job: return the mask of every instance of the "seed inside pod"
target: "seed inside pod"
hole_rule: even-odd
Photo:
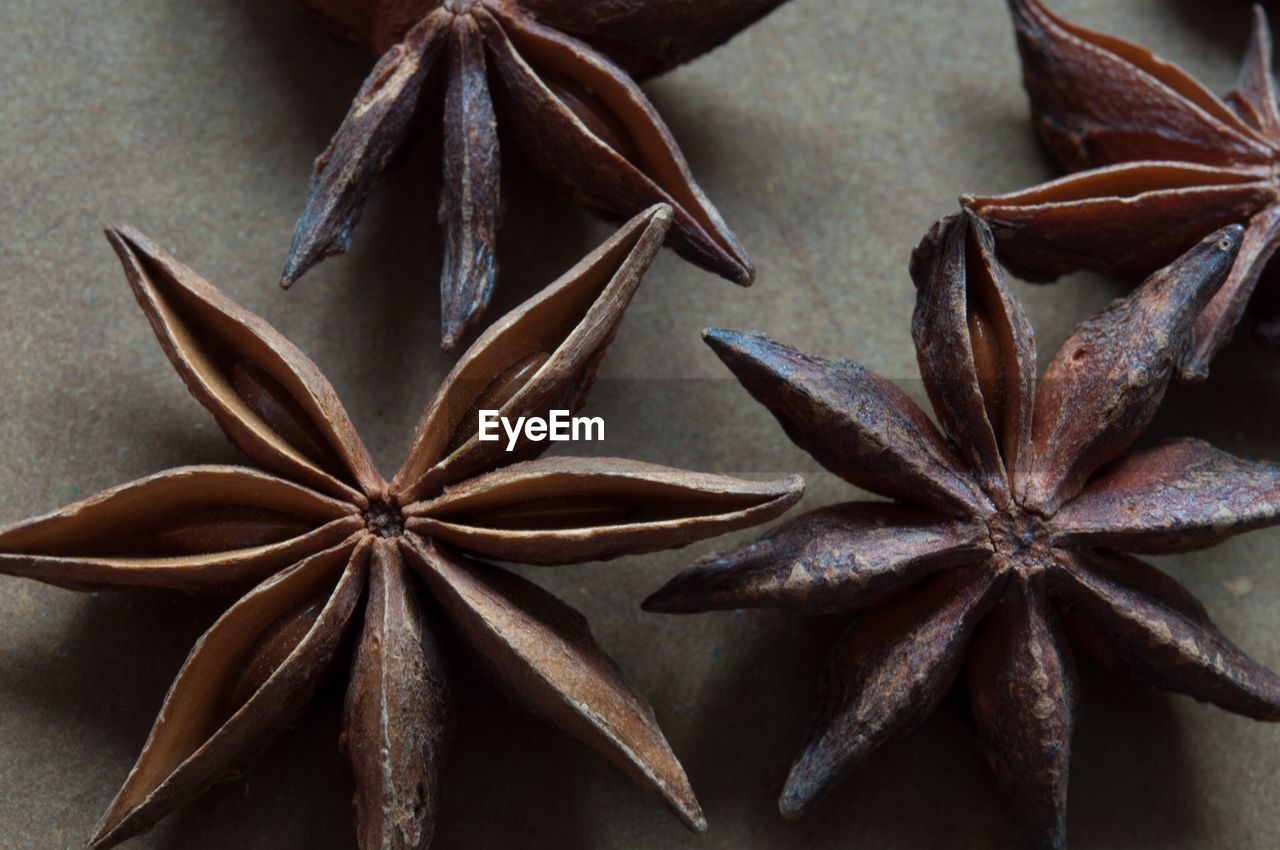
[[[229,717],[248,701],[298,646],[313,627],[324,607],[324,596],[318,596],[306,600],[267,627],[245,652],[239,666],[230,679],[223,716]]]
[[[323,434],[315,426],[300,404],[272,377],[257,367],[234,361],[229,368],[232,389],[260,419],[287,443],[321,468],[330,472],[340,472],[344,466]]]
[[[599,139],[629,162],[638,164],[638,150],[627,128],[590,89],[569,79],[545,70],[539,70],[541,79],[563,104]]]
[[[456,420],[455,429],[447,447],[447,453],[455,452],[478,432],[478,415],[480,410],[499,410],[523,388],[551,357],[548,352],[538,351],[521,358],[492,381],[475,399],[466,411]]]
[[[988,419],[996,436],[1003,433],[1008,388],[1006,382],[999,343],[995,329],[989,318],[982,313],[971,309],[968,315],[968,324],[977,377],[984,402]]]
[[[476,526],[514,530],[544,530],[582,528],[619,524],[626,520],[630,513],[627,505],[618,500],[591,495],[567,495],[538,498],[502,506],[476,515],[471,522]]]
[[[151,553],[163,556],[195,555],[255,548],[281,542],[306,533],[313,528],[313,524],[281,512],[263,508],[224,505],[204,508],[186,513],[165,522],[151,535],[148,548]]]

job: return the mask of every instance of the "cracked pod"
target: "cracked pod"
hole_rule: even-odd
[[[497,273],[495,242],[499,219],[499,126],[534,168],[606,220],[621,221],[658,202],[674,210],[667,242],[685,258],[738,284],[749,285],[756,274],[750,259],[697,184],[671,133],[631,75],[662,72],[716,46],[781,4],[782,0],[647,0],[629,3],[489,0],[360,3],[349,0],[302,0],[336,31],[382,54],[326,151],[317,160],[306,205],[297,225],[281,282],[288,286],[323,258],[346,251],[373,186],[408,134],[413,116],[437,101],[435,79],[443,90],[444,161],[441,212],[445,251],[440,285],[443,346],[450,349],[487,306]]]
[[[1245,531],[1280,523],[1280,465],[1241,460],[1191,438],[1130,450],[1160,404],[1202,309],[1227,278],[1244,237],[1239,226],[1214,233],[1111,307],[1078,326],[1038,380],[1032,330],[995,261],[990,233],[971,212],[944,220],[925,238],[911,259],[917,294],[913,333],[922,377],[940,428],[897,386],[851,361],[822,361],[756,333],[707,330],[706,341],[752,395],[774,414],[792,441],[845,481],[893,501],[846,502],[802,514],[750,545],[704,558],[647,600],[646,609],[676,613],[722,609],[775,607],[822,614],[858,614],[829,655],[822,682],[822,709],[778,801],[783,815],[797,817],[874,750],[922,722],[957,683],[969,698],[981,748],[1015,811],[1028,849],[1064,850],[1070,752],[1078,695],[1072,650],[1140,684],[1180,692],[1254,719],[1280,720],[1280,679],[1229,642],[1186,588],[1134,556],[1198,550]]]
[[[1037,0],[1009,0],[1033,117],[1044,145],[1070,176],[1006,195],[966,195],[962,202],[985,219],[995,235],[1000,259],[1029,280],[1048,281],[1073,270],[1086,269],[1136,280],[1167,263],[1216,230],[1231,223],[1245,226],[1242,244],[1229,276],[1198,318],[1179,365],[1182,378],[1206,379],[1213,356],[1230,340],[1252,299],[1256,305],[1255,332],[1268,346],[1280,346],[1280,294],[1271,261],[1280,242],[1280,109],[1277,105],[1270,33],[1262,7],[1254,7],[1254,32],[1236,87],[1222,100],[1181,69],[1136,44],[1067,22]]]
[[[364,850],[426,847],[432,834],[451,719],[452,665],[441,638],[445,631],[520,705],[600,752],[697,831],[706,827],[699,805],[648,704],[597,645],[581,615],[525,578],[478,560],[476,555],[549,566],[658,551],[762,522],[784,511],[801,493],[799,480],[745,481],[612,458],[536,458],[547,443],[522,440],[515,452],[475,438],[477,402],[517,417],[582,405],[601,359],[672,219],[669,208],[656,207],[636,217],[569,272],[490,328],[468,349],[423,414],[407,458],[390,484],[379,474],[331,385],[306,356],[259,317],[247,312],[139,233],[123,227],[108,232],[141,306],[176,371],[253,466],[194,466],[175,469],[118,487],[45,516],[0,529],[0,571],[78,590],[144,587],[236,595],[237,600],[199,640],[179,672],[133,770],[94,832],[91,845],[104,849],[138,833],[252,759],[303,710],[321,678],[333,667],[344,635],[356,637],[341,738],[354,770],[357,834]]]

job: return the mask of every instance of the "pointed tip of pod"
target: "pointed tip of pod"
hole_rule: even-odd
[[[754,284],[757,276],[757,270],[753,262],[746,254],[734,255],[735,263],[730,273],[724,275],[729,281],[745,288],[750,287]]]
[[[738,333],[732,330],[709,327],[702,330],[701,335],[704,341],[713,346],[717,343],[721,342],[732,335]]]
[[[1207,359],[1193,355],[1187,355],[1178,365],[1178,379],[1185,383],[1193,384],[1206,382],[1210,374],[1209,363]]]
[[[674,222],[674,210],[669,204],[659,203],[651,206],[640,213],[628,223],[639,222],[644,222],[645,231],[665,240]],[[623,228],[629,226],[624,224]]]
[[[288,256],[283,267],[279,283],[282,288],[287,290],[313,267],[323,260],[346,253],[349,249],[351,237],[351,227],[344,229],[335,235],[326,235],[320,228],[320,224],[315,223],[305,211],[296,226]]]
[[[783,818],[793,821],[798,820],[806,815],[812,802],[812,797],[802,790],[799,783],[795,781],[795,776],[793,771],[778,799],[778,809]]]
[[[172,260],[167,251],[148,236],[136,228],[125,223],[113,222],[104,227],[104,235],[120,260],[127,267],[136,267],[142,260],[149,260],[163,264]]]
[[[751,258],[724,225],[720,222],[720,226],[705,234],[710,245],[705,247],[696,257],[685,255],[695,264],[738,286],[749,287],[755,282],[757,270]],[[683,220],[676,225],[683,233],[689,229],[687,221]]]
[[[708,830],[708,822],[701,808],[696,799],[690,798],[686,806],[682,806],[679,812],[680,818],[687,828],[696,835],[704,835]]]
[[[141,238],[146,238],[134,228],[126,224],[118,222],[111,222],[104,229],[104,235],[118,255],[131,250],[132,246]]]
[[[670,579],[667,583],[647,597],[641,604],[642,610],[649,613],[672,614],[685,614],[700,613],[705,609],[699,604],[701,579],[705,569],[701,560],[693,566]]]
[[[440,349],[445,352],[451,352],[456,348],[461,338],[465,332],[465,328],[460,327],[453,329],[443,329],[440,342]]]
[[[1190,289],[1186,296],[1206,303],[1222,285],[1230,273],[1242,244],[1245,230],[1240,224],[1225,227],[1207,236],[1166,267],[1152,274],[1143,285],[1159,291],[1173,284],[1179,290],[1185,289],[1179,283]]]
[[[954,213],[946,219],[961,218],[969,227],[981,232],[990,230],[987,223],[972,205],[976,198],[970,195],[964,195],[960,197],[961,209],[959,213]]]
[[[823,736],[819,735],[808,743],[792,765],[778,800],[779,813],[787,820],[797,820],[809,814],[857,760],[848,761],[831,752],[829,746],[824,745]]]
[[[95,827],[93,832],[84,845],[89,850],[107,850],[123,841],[127,836],[121,833],[120,827],[122,822],[119,817],[112,817],[115,812],[114,803],[112,808],[107,812]]]
[[[308,262],[304,259],[291,252],[283,268],[279,281],[280,288],[284,290],[290,289],[294,283],[314,265],[314,261]]]
[[[788,506],[792,505],[799,501],[804,495],[806,484],[804,477],[798,474],[790,474],[773,482],[780,496],[784,497]]]
[[[702,339],[723,359],[724,354],[732,351],[745,349],[752,339],[764,339],[763,335],[749,332],[718,328],[705,328],[702,332]]]
[[[446,352],[454,350],[479,318],[481,310],[476,310],[470,316],[462,317],[442,317],[440,343],[441,350]]]
[[[780,377],[787,370],[789,361],[802,355],[761,332],[711,328],[706,328],[702,334],[703,340],[732,372],[741,379],[745,376],[756,374],[762,370]]]
[[[646,209],[642,215],[648,217],[654,222],[659,223],[669,228],[674,218],[674,211],[670,204],[664,203],[657,203]]]
[[[147,236],[129,225],[120,223],[111,223],[104,228],[104,234],[128,274],[130,269],[137,270],[143,257],[150,257],[154,259],[158,249]]]
[[[1245,227],[1241,224],[1233,224],[1223,228],[1207,237],[1202,244],[1217,241],[1217,248],[1223,252],[1228,252],[1233,255],[1239,250],[1245,234]]]
[[[1198,254],[1203,254],[1202,260],[1209,268],[1212,274],[1221,276],[1225,280],[1235,262],[1244,242],[1246,230],[1242,224],[1232,224],[1206,237],[1194,251]]]
[[[1268,17],[1265,7],[1259,2],[1252,3],[1252,16],[1255,29],[1262,34],[1268,37],[1270,36]]]

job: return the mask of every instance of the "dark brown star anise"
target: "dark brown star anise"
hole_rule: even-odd
[[[1064,169],[1079,173],[1019,192],[995,196],[967,196],[962,200],[992,226],[1001,260],[1022,277],[1047,281],[1072,270],[1085,269],[1136,279],[1167,263],[1214,230],[1232,223],[1247,225],[1244,241],[1231,275],[1196,323],[1191,343],[1179,366],[1183,378],[1204,379],[1215,354],[1229,341],[1280,242],[1280,126],[1269,29],[1261,7],[1254,7],[1254,34],[1237,84],[1224,102],[1188,74],[1136,44],[1069,23],[1048,10],[1040,0],[1009,0],[1023,67],[1023,78],[1041,139]],[[1269,345],[1280,346],[1280,288],[1260,300],[1255,331]]]
[[[448,627],[509,696],[609,757],[637,782],[663,799],[692,829],[706,828],[697,802],[645,699],[627,686],[578,613],[526,579],[470,558],[471,554],[541,565],[567,564],[675,547],[776,516],[799,497],[800,481],[753,482],[604,458],[533,458],[548,444],[523,438],[511,454],[504,443],[478,441],[477,409],[497,409],[510,418],[579,407],[638,283],[661,245],[672,214],[666,207],[645,211],[550,287],[495,324],[465,353],[425,411],[402,469],[389,484],[379,475],[333,389],[314,364],[286,339],[135,231],[114,228],[109,234],[138,300],[176,370],[232,441],[260,467],[202,466],[175,469],[112,489],[55,513],[0,530],[0,571],[75,589],[143,587],[244,594],[198,641],[176,679],[134,769],[94,833],[93,847],[107,847],[137,833],[249,760],[296,717],[333,661],[345,633],[358,631],[344,718],[343,745],[354,767],[359,844],[363,848],[420,848],[430,840],[450,719],[450,674],[438,636]]]
[[[382,54],[328,148],[317,160],[306,207],[298,222],[281,281],[286,287],[324,257],[346,251],[373,184],[405,140],[412,116],[432,93],[430,71],[438,66],[444,79],[444,173],[440,217],[446,233],[441,281],[443,346],[451,348],[487,305],[497,272],[494,246],[499,216],[499,152],[497,112],[508,134],[536,170],[565,187],[580,203],[612,221],[625,219],[657,202],[671,205],[675,213],[669,243],[684,257],[739,284],[750,285],[755,273],[751,261],[695,181],[671,133],[629,73],[657,74],[707,51],[781,4],[782,0],[438,0],[300,0],[342,34]]]
[[[821,361],[757,334],[712,330],[706,340],[752,395],[775,415],[791,439],[833,473],[895,502],[849,502],[806,513],[744,548],[707,557],[648,599],[646,609],[677,613],[751,607],[780,607],[820,613],[864,612],[838,641],[825,668],[821,714],[779,800],[782,813],[794,818],[875,748],[920,723],[963,673],[980,742],[1019,817],[1030,848],[1065,848],[1065,802],[1077,688],[1069,643],[1132,680],[1186,693],[1256,719],[1280,720],[1280,680],[1225,639],[1189,591],[1130,553],[1171,553],[1205,547],[1242,531],[1280,522],[1280,466],[1239,460],[1196,440],[1178,440],[1123,454],[1153,416],[1189,338],[1193,320],[1227,275],[1242,238],[1238,225],[1214,234],[1110,308],[1079,326],[1036,384],[1034,340],[1027,320],[1002,279],[986,228],[968,212],[935,226],[911,258],[918,296],[913,328],[921,374],[945,436],[898,387],[854,363]]]

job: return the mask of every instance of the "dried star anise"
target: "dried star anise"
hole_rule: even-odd
[[[755,273],[751,261],[695,181],[670,132],[629,73],[657,74],[707,51],[781,4],[784,0],[460,0],[300,0],[342,34],[382,54],[326,151],[318,158],[306,206],[297,224],[281,283],[288,286],[319,260],[346,250],[373,184],[405,140],[412,116],[432,93],[432,68],[444,78],[444,173],[440,217],[446,233],[441,281],[443,346],[451,348],[487,305],[497,272],[494,246],[499,216],[499,171],[498,112],[508,135],[537,170],[568,189],[580,203],[612,221],[623,220],[656,203],[670,204],[675,214],[668,241],[685,258],[742,285],[750,285]]]
[[[420,848],[430,840],[450,719],[450,673],[438,636],[448,627],[510,696],[612,759],[637,782],[663,799],[692,829],[706,828],[697,802],[649,707],[595,643],[582,616],[532,583],[470,555],[543,565],[567,564],[675,547],[778,515],[799,497],[799,481],[751,482],[605,458],[534,458],[547,444],[522,438],[515,450],[477,439],[477,409],[498,409],[509,418],[580,406],[639,281],[661,245],[671,217],[666,207],[645,211],[555,283],[492,327],[467,351],[424,412],[406,461],[389,485],[377,471],[331,386],[311,361],[262,319],[244,310],[144,237],[126,228],[108,231],[139,302],[178,373],[232,441],[260,467],[200,466],[175,469],[112,489],[55,513],[0,530],[0,571],[75,589],[144,587],[245,594],[198,641],[175,680],[137,763],[93,835],[93,847],[107,847],[137,833],[249,760],[299,713],[335,657],[344,633],[358,633],[344,715],[343,745],[355,770],[358,837],[361,848]]]
[[[1231,275],[1196,322],[1191,343],[1179,366],[1183,378],[1204,379],[1215,354],[1229,341],[1280,242],[1280,112],[1277,103],[1270,34],[1262,7],[1254,7],[1254,34],[1237,85],[1222,101],[1188,74],[1136,44],[1069,23],[1048,10],[1040,0],[1010,0],[1025,84],[1040,136],[1056,161],[1073,175],[1021,191],[997,196],[966,196],[962,201],[991,224],[1001,260],[1022,277],[1047,281],[1072,270],[1085,269],[1136,279],[1167,263],[1214,230],[1232,223],[1247,225],[1244,241]],[[1255,330],[1262,341],[1280,347],[1280,291],[1259,300]]]
[[[1186,589],[1130,553],[1171,553],[1206,547],[1234,534],[1280,521],[1280,466],[1239,460],[1196,440],[1178,440],[1123,454],[1153,416],[1188,340],[1193,320],[1226,277],[1242,238],[1238,225],[1214,234],[1110,308],[1079,326],[1036,384],[1034,337],[994,258],[990,234],[970,212],[936,225],[911,258],[918,296],[913,328],[921,374],[944,433],[898,387],[852,362],[823,362],[757,334],[712,330],[706,340],[752,395],[773,413],[791,439],[836,475],[895,502],[848,502],[808,512],[739,550],[708,556],[647,600],[647,610],[677,613],[752,607],[779,607],[819,613],[863,612],[838,641],[825,668],[821,714],[779,800],[782,813],[794,818],[871,751],[925,719],[962,673],[979,738],[1033,848],[1065,848],[1065,802],[1077,687],[1069,644],[1133,681],[1182,692],[1253,718],[1280,720],[1280,680],[1229,643]]]

